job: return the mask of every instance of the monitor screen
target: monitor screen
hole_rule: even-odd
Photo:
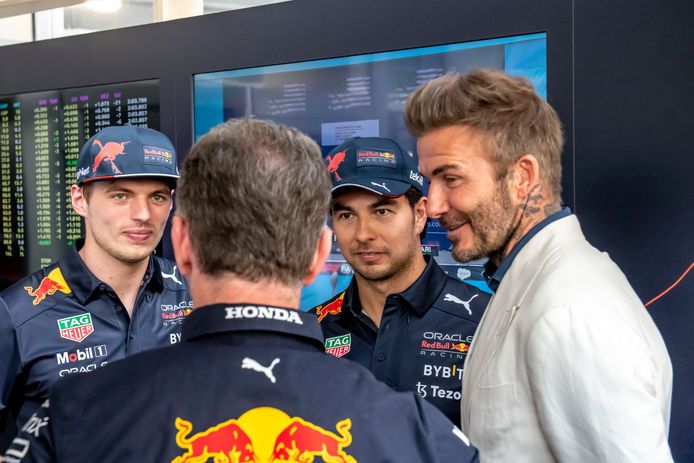
[[[416,142],[404,126],[402,111],[407,97],[418,85],[449,72],[465,73],[477,68],[502,69],[511,74],[528,78],[542,97],[546,98],[547,88],[546,55],[547,40],[545,32],[533,34],[310,61],[199,74],[194,76],[194,132],[197,139],[217,124],[234,117],[253,116],[296,127],[313,138],[321,147],[324,155],[351,136],[395,138],[407,151],[415,152]],[[482,260],[460,265],[451,257],[446,231],[433,219],[428,224],[422,244],[425,253],[433,256],[448,273],[487,290],[482,274]],[[347,287],[353,269],[345,262],[335,242],[328,263],[314,284],[303,289],[301,306],[304,310],[320,303]]]
[[[76,178],[78,156],[81,145],[102,128],[111,125],[129,124],[158,129],[160,124],[159,109],[159,80],[148,80],[135,82],[56,90],[0,96],[0,199],[2,206],[2,217],[0,267],[0,289],[58,259],[83,233],[80,217],[75,214],[71,206],[70,189]]]

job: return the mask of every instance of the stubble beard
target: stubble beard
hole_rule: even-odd
[[[396,278],[406,272],[409,267],[413,265],[417,256],[417,251],[419,247],[415,248],[411,241],[408,245],[409,252],[401,256],[393,256],[391,252],[386,253],[389,260],[385,265],[373,266],[360,264],[352,265],[354,272],[364,280],[371,282],[381,282]]]
[[[515,228],[515,220],[517,208],[513,204],[505,183],[502,179],[498,184],[497,188],[493,196],[486,201],[479,204],[473,212],[468,214],[461,213],[457,211],[440,219],[442,225],[467,222],[473,231],[473,242],[470,248],[461,248],[455,241],[451,252],[456,261],[467,262],[478,259],[500,255],[506,246],[512,238]]]

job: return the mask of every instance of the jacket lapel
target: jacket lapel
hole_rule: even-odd
[[[529,241],[518,254],[501,282],[497,291],[488,305],[477,329],[465,361],[463,377],[462,423],[464,430],[469,430],[470,408],[476,391],[485,372],[492,366],[493,360],[506,338],[507,334],[517,317],[522,316],[523,302],[526,296],[533,288],[547,261],[554,257],[555,251],[570,243],[585,239],[575,216],[571,215],[548,225]]]

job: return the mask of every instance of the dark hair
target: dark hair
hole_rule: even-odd
[[[407,199],[410,206],[413,207],[416,205],[419,200],[423,197],[423,193],[416,188],[412,187],[411,187],[404,195]]]
[[[89,199],[92,193],[90,183],[84,183],[81,187],[80,186],[82,195],[87,203],[89,202]]]
[[[417,188],[411,187],[405,194],[409,204],[414,210],[415,205],[420,201],[424,194],[419,190]],[[427,224],[429,223],[429,219],[427,218],[424,229],[419,235],[420,241],[424,239],[426,235],[427,229]]]
[[[214,128],[194,145],[184,162],[177,190],[178,214],[187,221],[194,250],[203,271],[208,274],[231,272],[247,280],[271,279],[287,284],[297,284],[309,270],[320,235],[326,221],[326,211],[330,198],[330,180],[317,144],[299,130],[262,120],[243,118],[228,121]]]

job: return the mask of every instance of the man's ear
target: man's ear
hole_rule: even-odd
[[[318,241],[314,255],[309,271],[302,281],[303,285],[310,285],[320,272],[329,256],[332,245],[332,232],[327,226],[324,226]]]
[[[192,244],[190,240],[188,225],[184,218],[175,214],[172,220],[171,237],[176,263],[181,274],[187,277],[190,275],[193,269],[193,255]]]
[[[423,232],[427,222],[427,217],[426,206],[428,201],[427,197],[422,197],[414,206],[415,230],[415,234],[418,236]]]
[[[516,200],[525,201],[530,193],[536,189],[540,183],[540,169],[539,162],[535,156],[531,154],[525,154],[518,159],[510,168],[511,180],[511,191],[515,193]]]
[[[85,197],[83,188],[75,184],[71,185],[71,201],[73,209],[78,215],[84,218],[88,215],[88,206],[86,197]]]

